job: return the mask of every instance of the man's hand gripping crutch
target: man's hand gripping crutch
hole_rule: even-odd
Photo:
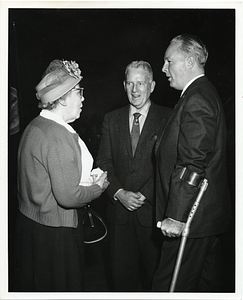
[[[162,222],[158,222],[157,227],[161,228],[162,232],[165,236],[172,237],[176,237],[181,235],[181,241],[174,270],[170,286],[170,292],[174,292],[178,275],[179,273],[181,263],[186,243],[186,241],[190,231],[190,225],[202,198],[203,194],[207,188],[208,184],[208,179],[200,179],[195,172],[192,172],[186,168],[184,168],[180,177],[184,181],[191,185],[198,186],[199,192],[197,197],[194,203],[188,216],[187,222],[185,223],[170,219],[169,217]],[[167,229],[170,228],[170,230]]]

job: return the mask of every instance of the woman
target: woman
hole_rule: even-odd
[[[80,217],[82,213],[82,207],[99,197],[108,185],[107,174],[99,169],[99,175],[92,175],[93,158],[82,140],[68,123],[72,122],[80,116],[83,100],[84,102],[83,91],[79,84],[82,78],[77,62],[54,60],[47,68],[40,83],[36,87],[37,97],[40,101],[39,107],[43,109],[38,117],[32,120],[25,130],[20,141],[18,157],[18,187],[19,213],[16,229],[16,290],[21,291],[83,291],[83,247],[82,224]],[[95,169],[93,173],[97,173]]]

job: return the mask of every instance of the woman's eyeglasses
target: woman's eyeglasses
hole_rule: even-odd
[[[79,92],[79,96],[82,97],[83,97],[83,94],[84,88],[75,88],[72,90],[77,91]]]

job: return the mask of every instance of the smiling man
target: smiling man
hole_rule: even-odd
[[[130,104],[122,108],[109,113],[104,118],[101,140],[97,160],[97,165],[108,172],[110,185],[107,191],[109,197],[108,206],[108,222],[110,233],[113,286],[114,291],[151,291],[152,278],[158,263],[158,256],[161,240],[156,236],[155,217],[155,162],[154,147],[157,139],[160,135],[171,112],[171,109],[159,106],[151,102],[150,96],[156,86],[153,80],[153,73],[149,63],[142,61],[134,61],[126,67],[124,86]]]
[[[174,110],[163,134],[156,146],[156,155],[158,163],[158,170],[156,186],[156,206],[157,224],[165,238],[163,245],[160,263],[155,275],[153,285],[153,291],[168,292],[172,276],[180,241],[179,237],[183,230],[189,213],[199,191],[200,183],[204,178],[208,179],[209,185],[203,196],[191,225],[190,233],[187,242],[175,291],[182,292],[219,292],[223,289],[220,277],[222,263],[220,259],[220,235],[228,229],[231,214],[230,209],[230,200],[227,182],[226,159],[226,127],[222,104],[215,88],[205,75],[204,68],[208,55],[207,47],[195,36],[183,34],[173,39],[165,52],[164,63],[162,70],[168,78],[171,87],[182,91],[181,96]]]

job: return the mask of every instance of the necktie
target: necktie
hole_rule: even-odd
[[[142,115],[139,113],[134,113],[133,116],[134,114],[134,119],[131,132],[131,139],[132,147],[133,157],[136,149],[140,134],[139,119],[139,117]]]

